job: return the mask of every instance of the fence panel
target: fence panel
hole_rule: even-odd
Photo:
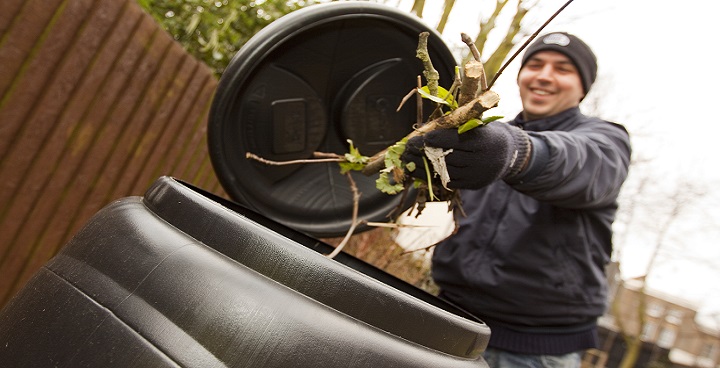
[[[187,53],[132,0],[3,0],[0,13],[0,306],[5,304],[39,267],[49,260],[92,215],[112,200],[127,196],[140,195],[160,175],[171,175],[225,197],[212,169],[206,144],[207,115],[217,82],[210,69]]]

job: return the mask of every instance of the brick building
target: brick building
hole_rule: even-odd
[[[614,293],[615,308],[610,308],[607,315],[601,319],[601,325],[606,332],[602,335],[601,350],[588,354],[587,367],[614,366],[609,363],[618,352],[612,347],[624,344],[621,329],[635,336],[639,335],[645,345],[640,357],[649,363],[668,359],[672,367],[700,367],[715,368],[720,367],[720,320],[709,324],[698,320],[697,306],[690,302],[665,294],[650,290],[642,297],[641,280],[634,279],[619,284]],[[644,310],[644,324],[638,314],[639,310]],[[618,357],[614,357],[616,362]]]

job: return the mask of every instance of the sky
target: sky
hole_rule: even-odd
[[[684,300],[699,310],[705,324],[720,328],[720,224],[720,173],[714,160],[720,126],[715,109],[720,103],[720,94],[714,88],[720,87],[720,74],[713,71],[720,60],[716,56],[715,26],[720,9],[720,2],[713,0],[601,0],[575,0],[541,32],[566,31],[582,38],[596,53],[599,65],[598,78],[587,100],[597,99],[598,103],[593,113],[602,118],[622,123],[630,132],[636,160],[624,189],[626,201],[635,200],[639,204],[628,226],[616,226],[615,246],[624,279],[644,275],[653,259],[647,282],[651,289]],[[491,11],[495,1],[457,0],[443,36],[448,45],[460,47],[460,31],[475,37],[478,31],[478,19]],[[515,116],[521,109],[515,79],[519,66],[517,60],[506,69],[493,88],[501,97],[500,105],[492,115]],[[543,0],[528,14],[525,25],[531,34],[567,0]],[[437,24],[443,0],[426,0],[425,20],[432,28]],[[387,4],[409,11],[412,0],[387,0]],[[677,216],[668,215],[676,198],[682,198]],[[642,192],[637,190],[641,182],[645,182]],[[659,244],[657,256],[652,255]],[[580,105],[585,112],[589,107]]]

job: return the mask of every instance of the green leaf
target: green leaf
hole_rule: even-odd
[[[401,157],[405,150],[406,146],[407,138],[397,142],[393,145],[389,147],[385,155],[384,159],[384,163],[386,168],[392,168],[394,167],[403,168],[403,163]]]
[[[503,118],[503,116],[489,116],[491,117],[483,118],[482,121],[484,124],[488,124],[489,123]]]
[[[485,118],[481,120],[477,119],[472,119],[463,124],[458,127],[458,134],[461,134],[478,127],[503,118],[503,116],[490,116],[492,117]]]
[[[466,132],[482,125],[483,125],[482,121],[478,119],[472,119],[458,127],[458,134],[462,134]]]
[[[200,14],[196,13],[191,15],[190,20],[190,21],[185,28],[185,34],[189,35],[193,33],[197,28],[200,23],[201,19],[201,18]]]
[[[449,106],[453,110],[457,108],[458,106],[452,94],[448,91],[442,87],[438,87],[438,96],[431,95],[427,86],[424,86],[420,88],[419,87],[418,92],[423,98],[430,99],[431,101]]]
[[[381,171],[379,177],[376,181],[376,188],[382,192],[387,194],[394,195],[400,193],[404,189],[404,185],[401,183],[391,183],[390,179],[389,170],[386,169]]]
[[[356,163],[344,162],[340,162],[339,165],[341,170],[341,174],[346,174],[347,172],[354,171],[360,171],[364,169],[365,165]]]
[[[359,171],[363,170],[369,160],[369,157],[361,155],[358,149],[354,145],[352,141],[349,138],[347,141],[349,144],[349,152],[344,155],[344,157],[346,162],[340,162],[339,165],[341,169],[341,174],[345,174],[350,171]]]
[[[216,76],[220,77],[237,50],[255,34],[276,19],[303,7],[312,5],[321,1],[315,0],[292,1],[282,0],[263,0],[259,1],[245,0],[137,0],[139,4],[159,22],[165,30],[189,52],[212,68]],[[210,33],[214,30],[218,30],[217,41],[209,48],[204,48],[205,44],[212,38]]]
[[[390,146],[384,156],[384,162],[385,168],[381,170],[379,178],[376,181],[376,188],[384,193],[394,195],[404,190],[404,184],[401,182],[396,183],[391,181],[391,177],[390,173],[397,169],[402,170],[406,166],[401,159],[401,157],[405,150],[407,139],[403,139]]]

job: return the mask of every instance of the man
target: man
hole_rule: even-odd
[[[631,152],[628,132],[621,126],[582,114],[578,107],[595,80],[597,72],[596,56],[580,38],[566,33],[552,33],[540,37],[525,52],[517,81],[524,110],[510,123],[494,122],[459,135],[456,130],[439,130],[409,140],[404,158],[421,166],[424,146],[453,150],[445,159],[450,180],[448,187],[460,189],[466,217],[460,221],[458,233],[437,246],[433,256],[433,278],[440,287],[442,296],[481,318],[491,329],[491,339],[485,357],[491,367],[580,367],[581,351],[597,346],[596,320],[606,308],[607,286],[604,270],[612,251],[611,236],[620,188],[627,175]]]

